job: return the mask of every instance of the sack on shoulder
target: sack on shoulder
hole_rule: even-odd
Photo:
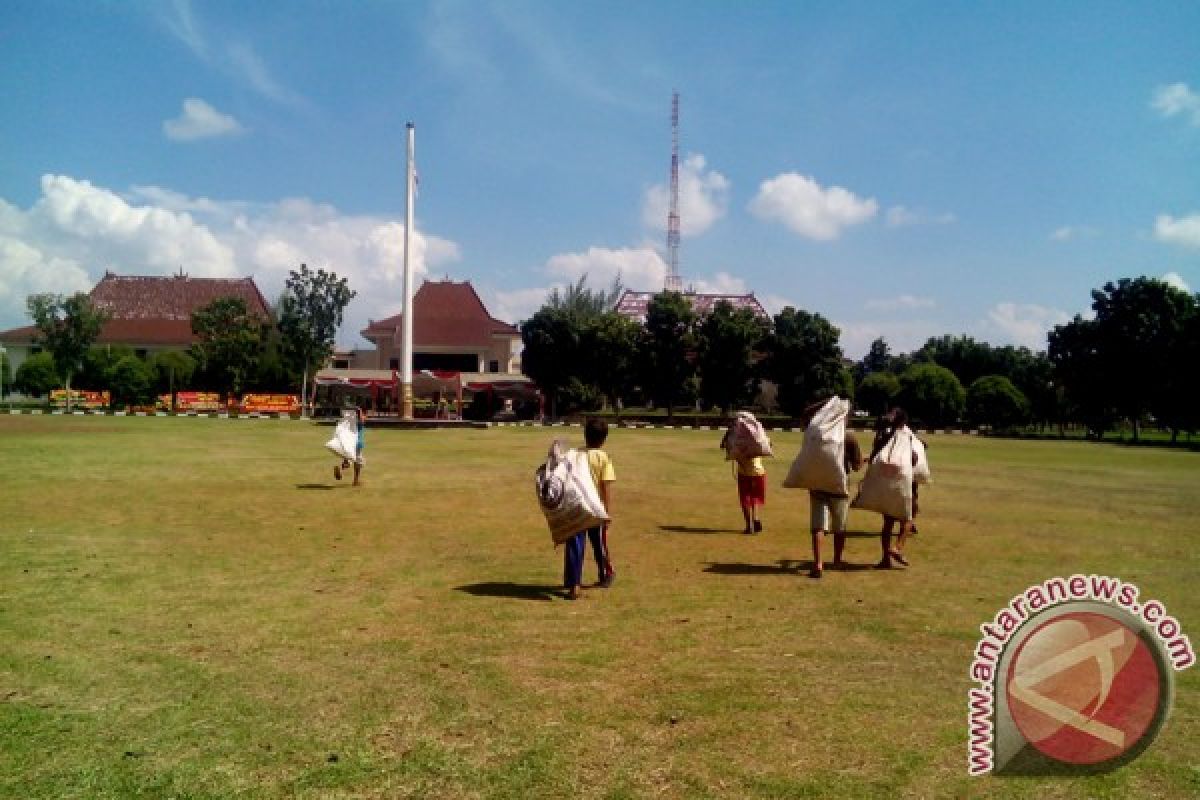
[[[554,544],[560,544],[580,532],[607,522],[609,518],[592,478],[585,451],[565,449],[561,440],[554,440],[548,453],[546,462],[535,471],[534,481],[539,505],[546,519]]]
[[[769,457],[773,455],[770,439],[761,424],[752,413],[745,411],[738,411],[724,441],[727,453],[727,459],[736,460],[746,460],[757,457]]]
[[[783,483],[784,488],[799,488],[826,492],[842,496],[848,496],[847,477],[844,464],[845,432],[845,422],[849,412],[849,402],[835,395],[813,415],[805,431],[801,449],[794,460]]]

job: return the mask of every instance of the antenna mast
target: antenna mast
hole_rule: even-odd
[[[673,92],[671,117],[672,129],[672,145],[670,187],[670,199],[667,224],[668,273],[665,282],[665,290],[679,292],[682,288],[682,280],[679,269],[680,222],[679,205],[679,157],[678,152],[679,132],[679,92]]]

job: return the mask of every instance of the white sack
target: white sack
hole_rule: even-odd
[[[730,427],[725,441],[728,460],[748,460],[756,457],[773,456],[770,440],[761,424],[751,412],[739,411]]]
[[[834,396],[814,414],[806,428],[800,451],[795,458],[783,483],[784,488],[799,488],[821,491],[841,496],[848,496],[848,487],[844,461],[845,445],[845,425],[849,410],[850,401]]]
[[[551,448],[546,461],[535,473],[535,488],[540,506],[550,529],[553,542],[558,545],[578,533],[608,521],[609,517],[592,478],[586,452],[574,449],[564,450],[561,442],[556,439]]]
[[[917,462],[913,469],[913,481],[918,484],[925,484],[932,483],[932,479],[929,465],[926,454],[926,449],[924,443],[914,434],[912,440],[912,448],[917,457]]]
[[[896,430],[891,440],[872,460],[860,485],[858,494],[852,502],[851,507],[880,513],[901,520],[911,520],[913,469],[912,460],[914,436],[906,426]]]
[[[345,413],[343,417],[336,426],[334,436],[326,443],[326,447],[336,455],[341,458],[352,461],[357,461],[357,412],[350,411]]]

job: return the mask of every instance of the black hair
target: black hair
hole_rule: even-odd
[[[584,435],[586,445],[591,448],[597,448],[603,445],[606,440],[609,428],[608,424],[605,420],[593,417],[588,419],[585,424]]]
[[[894,407],[891,412],[892,422],[892,428],[898,428],[908,423],[908,416],[902,408],[898,407]]]

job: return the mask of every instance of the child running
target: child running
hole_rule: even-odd
[[[565,541],[564,562],[564,584],[568,599],[577,599],[581,596],[582,572],[587,540],[591,543],[598,570],[597,587],[610,588],[616,579],[607,542],[607,534],[611,523],[613,490],[612,485],[615,481],[615,473],[611,459],[602,448],[608,435],[608,423],[601,419],[591,418],[585,424],[584,432],[588,465],[601,500],[610,518],[610,522],[582,531]]]
[[[364,464],[363,452],[364,446],[364,435],[366,424],[366,416],[364,407],[358,406],[355,410],[357,435],[355,453],[353,464],[353,487],[361,486],[361,471]],[[339,482],[342,478],[342,472],[351,465],[350,460],[343,458],[342,464],[334,466],[334,476]]]

